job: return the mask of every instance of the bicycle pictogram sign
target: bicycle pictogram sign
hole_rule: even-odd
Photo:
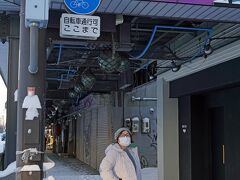
[[[70,5],[72,8],[81,7],[84,9],[87,9],[89,6],[89,4],[83,0],[74,0],[76,1],[72,1],[70,4]]]
[[[67,8],[73,12],[73,13],[80,14],[92,14],[97,9],[101,2],[101,0],[64,0],[64,2]]]

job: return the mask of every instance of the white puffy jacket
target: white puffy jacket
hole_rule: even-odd
[[[101,178],[104,180],[120,180],[118,179],[126,180],[141,180],[141,176],[141,172],[140,174],[140,178],[138,179],[137,179],[137,175],[135,170],[135,168],[131,160],[128,156],[126,152],[120,148],[120,146],[116,143],[117,144],[113,144],[109,145],[105,151],[106,156],[105,157],[102,161],[99,169]],[[129,151],[133,157],[135,161],[136,167],[139,171],[136,171],[139,173],[140,171],[141,167],[139,159],[138,154],[137,148],[128,148]]]

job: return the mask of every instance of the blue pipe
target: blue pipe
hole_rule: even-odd
[[[47,80],[52,81],[58,81],[69,82],[71,81],[66,79],[52,78],[47,78]]]
[[[158,25],[154,26],[151,36],[148,43],[142,52],[138,55],[134,57],[135,56],[129,55],[132,57],[129,59],[138,59],[144,56],[151,45],[156,32],[158,28],[167,29],[174,29],[183,30],[198,31],[207,31],[208,33],[207,39],[209,39],[211,35],[212,31],[212,29],[202,28],[193,28],[183,27],[167,26],[161,26]],[[206,41],[205,42],[206,44]]]
[[[78,71],[74,70],[64,69],[52,68],[48,68],[45,70],[50,71],[59,71],[70,72],[74,72],[74,73]]]
[[[66,49],[88,49],[89,51],[89,48],[84,46],[65,46],[61,44],[59,45],[54,45],[53,48],[59,48],[58,58],[57,63],[58,65],[60,63],[62,50],[63,48]]]
[[[189,59],[184,61],[186,64],[186,62],[190,62],[196,58],[197,56],[201,55],[201,54],[203,50],[200,48],[199,48],[198,52],[192,57]],[[137,69],[142,69],[145,68],[146,70],[150,63],[149,61],[144,64],[139,68]],[[134,73],[137,72],[135,69]]]
[[[58,57],[57,64],[61,63],[60,62],[62,50],[62,46],[60,44]]]
[[[174,29],[183,30],[198,31],[206,31],[211,32],[212,30],[213,29],[205,28],[195,28],[183,27],[169,26],[161,26],[157,25],[156,24],[157,28],[168,29]]]
[[[59,45],[55,45],[54,48],[58,48],[71,49],[88,49],[89,51],[89,48],[84,46],[69,46]]]

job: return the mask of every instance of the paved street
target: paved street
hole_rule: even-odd
[[[60,157],[54,154],[48,154],[49,158],[55,162],[55,166],[47,172],[47,174],[48,180],[53,180],[52,176],[53,177],[57,180],[101,180],[98,171],[95,170],[87,165],[76,159],[72,158]],[[146,168],[142,170],[143,180],[157,180],[157,169],[155,168]]]
[[[60,157],[54,154],[48,154],[49,158],[55,162],[55,166],[46,173],[47,177],[52,176],[56,179],[54,180],[67,180],[65,179],[72,180],[89,180],[87,179],[96,180],[94,179],[99,180],[98,171],[97,171],[85,164],[78,160],[74,158],[68,157],[69,158],[64,157]]]

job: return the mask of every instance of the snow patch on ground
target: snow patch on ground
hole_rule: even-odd
[[[16,161],[15,161],[10,164],[8,166],[4,171],[0,171],[0,178],[5,177],[11,174],[16,172]]]
[[[158,180],[158,168],[154,168],[153,167],[149,168],[146,168],[142,169],[142,174],[143,180]]]
[[[26,172],[31,171],[40,171],[40,167],[37,165],[24,165],[21,170],[22,171],[26,171],[24,172],[28,171]]]
[[[67,180],[65,179],[72,180],[102,180],[99,175],[64,175],[60,176],[50,176],[43,180]],[[142,179],[145,180],[158,180],[158,169],[156,168],[145,168],[143,169],[142,170]],[[68,174],[67,172],[66,174]]]
[[[46,171],[54,167],[55,166],[55,162],[51,160],[48,156],[45,156],[45,162],[43,164],[43,171]]]
[[[5,150],[5,141],[2,141],[2,139],[3,133],[0,133],[0,154],[4,152]]]
[[[5,148],[5,141],[0,141],[0,154],[4,152]]]

